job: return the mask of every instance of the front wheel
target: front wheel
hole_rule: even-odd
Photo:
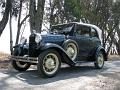
[[[31,64],[19,61],[12,60],[12,65],[16,70],[21,71],[19,72],[26,71],[31,65]]]
[[[12,60],[12,62],[11,63],[14,69],[18,70],[19,71],[21,72],[21,71],[26,71],[31,65],[30,63],[27,63],[27,62],[22,62],[22,61],[15,61],[15,60]],[[27,57],[22,54],[23,51],[21,51],[21,49],[18,47],[14,49],[14,56],[23,56],[23,57]],[[21,52],[20,51],[21,51]]]
[[[40,76],[45,77],[52,77],[56,75],[59,70],[59,69],[61,65],[61,58],[59,54],[56,50],[52,49],[49,49],[45,51],[40,54],[38,58],[38,66],[37,64],[38,71],[40,75]]]
[[[99,52],[95,55],[95,60],[94,64],[95,68],[99,69],[103,68],[105,59],[103,53],[101,51]]]

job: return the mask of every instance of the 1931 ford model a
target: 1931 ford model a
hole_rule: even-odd
[[[37,67],[38,71],[41,76],[52,77],[57,73],[60,68],[61,64],[61,63],[65,63],[71,66],[74,66],[79,63],[84,62],[94,62],[94,66],[99,69],[101,69],[105,63],[103,62],[107,60],[107,56],[105,51],[101,44],[101,35],[98,33],[100,30],[97,26],[89,24],[79,23],[74,22],[74,23],[63,24],[61,25],[52,26],[51,31],[51,32],[45,35],[42,35],[38,33],[33,32],[30,36],[29,39],[29,43],[27,44],[25,40],[22,44],[19,44],[14,47],[14,55],[11,56],[12,64],[15,69],[19,71],[26,71],[30,66],[31,65],[37,65]]]

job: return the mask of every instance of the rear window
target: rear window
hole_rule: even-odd
[[[90,36],[90,27],[84,26],[79,25],[78,27],[77,25],[76,34],[76,35],[89,36]]]
[[[94,37],[98,37],[97,31],[93,28],[91,28],[91,36]]]

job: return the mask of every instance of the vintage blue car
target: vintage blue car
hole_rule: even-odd
[[[31,65],[37,65],[38,73],[39,71],[40,76],[47,77],[52,77],[56,75],[60,68],[61,64],[61,63],[65,63],[71,66],[75,66],[80,63],[87,62],[94,62],[95,69],[96,68],[101,69],[104,65],[104,61],[108,60],[107,59],[107,55],[104,48],[102,46],[101,40],[101,35],[100,33],[101,31],[97,26],[89,24],[73,22],[74,23],[70,23],[52,26],[49,33],[45,35],[41,35],[40,33],[36,33],[35,31],[30,35],[29,39],[29,43],[26,43],[26,40],[23,41],[22,44],[17,44],[19,45],[14,46],[14,53],[11,57],[13,67],[17,70],[20,71],[26,71],[30,66]]]

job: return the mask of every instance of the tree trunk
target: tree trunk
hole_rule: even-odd
[[[21,15],[22,5],[22,1],[24,0],[20,0],[20,9],[18,19],[18,28],[17,32],[16,41],[15,45],[17,45],[19,40],[20,31],[21,27],[20,25]]]
[[[50,19],[49,17],[50,28],[51,28],[53,21],[53,14],[54,9],[53,5],[54,7],[54,2],[53,2],[50,0],[49,0],[50,6]]]
[[[13,37],[12,32],[12,14],[10,10],[10,18],[9,22],[10,32],[10,46],[11,56],[13,53],[13,40],[12,35]]]
[[[35,20],[36,8],[36,1],[34,0],[30,0],[29,7],[30,20],[30,31],[33,32],[31,31],[35,30]]]
[[[11,9],[12,5],[11,0],[7,0],[6,3],[6,5],[5,12],[4,12],[2,20],[0,22],[0,37],[4,29],[5,28],[9,18],[9,13]]]
[[[115,32],[113,32],[110,36],[111,40],[109,41],[109,45],[111,46],[108,47],[107,54],[108,55],[112,46],[114,40],[115,40],[114,36],[115,38]]]
[[[43,19],[44,12],[44,8],[45,0],[38,0],[37,9],[37,11],[35,15],[35,27],[36,31],[40,33],[41,31]]]
[[[120,54],[120,38],[117,45],[117,50],[119,56]]]
[[[117,45],[117,51],[120,56],[120,31],[119,26],[118,24],[117,32],[119,39]]]
[[[43,18],[44,12],[44,8],[45,0],[38,0],[37,5],[37,9],[35,5],[37,4],[36,3],[35,0],[30,0],[30,9],[29,7],[30,11],[29,9],[30,17],[30,27],[31,31],[35,30],[40,33],[41,31]]]

